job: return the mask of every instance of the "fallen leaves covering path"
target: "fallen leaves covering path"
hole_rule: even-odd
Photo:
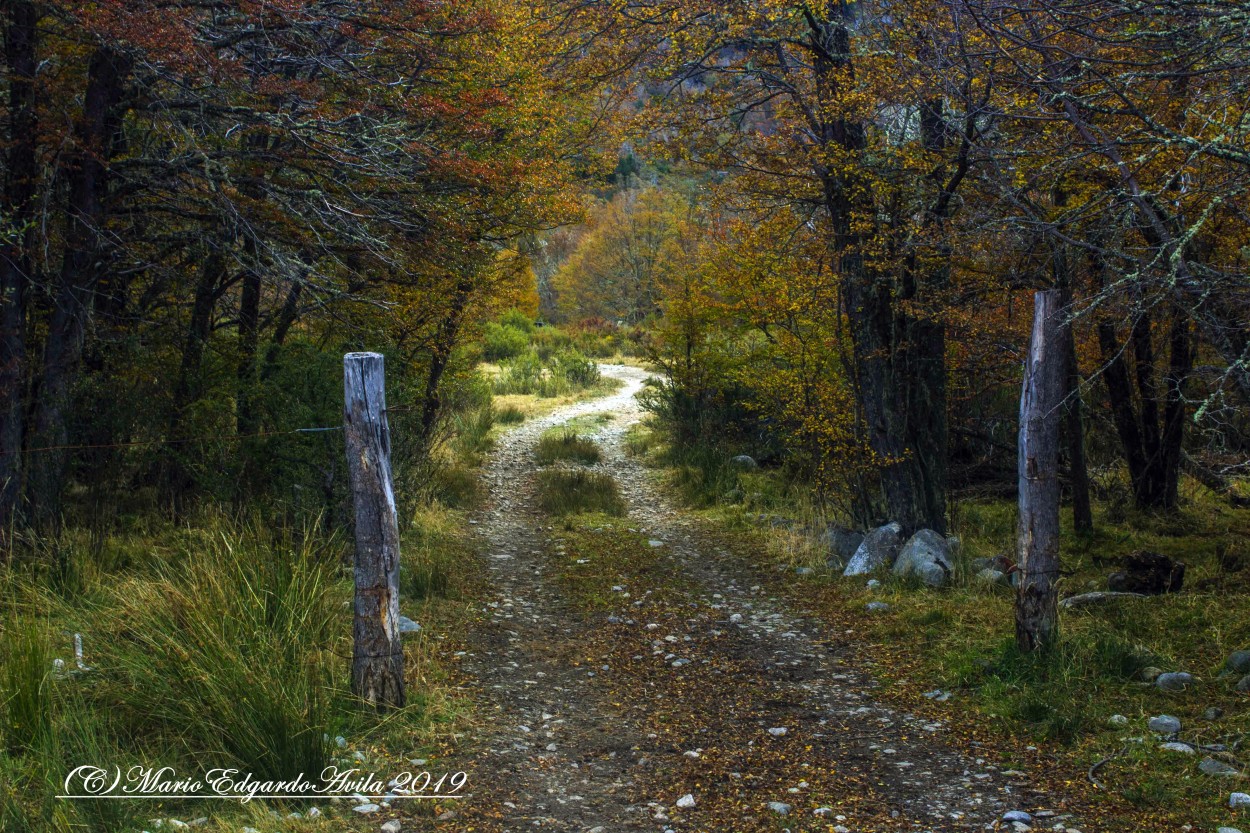
[[[1032,788],[1028,776],[1000,764],[991,753],[950,739],[948,720],[898,711],[875,697],[873,681],[844,649],[855,635],[835,632],[754,583],[748,568],[664,500],[646,471],[623,451],[624,432],[641,416],[635,397],[646,375],[635,367],[603,366],[625,385],[609,397],[571,406],[505,434],[485,473],[492,503],[476,516],[494,597],[485,600],[482,628],[461,661],[465,693],[478,701],[479,725],[469,769],[470,793],[438,827],[446,830],[675,831],[941,831],[1013,829],[1002,817],[1008,809],[1034,812],[1038,827],[1080,826]],[[532,448],[544,429],[598,411],[615,415],[595,436],[605,452],[599,468],[615,476],[631,510],[625,522],[559,524],[536,513]]]

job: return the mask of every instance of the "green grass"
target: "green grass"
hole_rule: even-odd
[[[524,411],[515,405],[505,405],[497,410],[495,417],[495,421],[501,425],[519,424],[525,421],[526,415]]]
[[[576,470],[549,469],[538,474],[540,491],[539,504],[544,513],[559,516],[582,513],[600,512],[613,516],[625,515],[626,508],[615,481],[611,476],[602,473]]]
[[[660,447],[661,441],[659,433],[643,422],[639,422],[630,426],[625,435],[624,440],[625,450],[628,455],[643,458],[647,457]]]
[[[107,555],[85,565],[77,589],[66,595],[51,568],[42,567],[25,552],[15,567],[0,569],[0,744],[0,830],[60,833],[140,829],[149,817],[205,815],[223,820],[221,829],[236,830],[240,823],[271,830],[266,814],[233,802],[59,801],[54,798],[66,773],[80,764],[172,766],[183,774],[230,766],[262,778],[315,777],[328,763],[347,764],[328,737],[346,736],[352,749],[389,743],[397,757],[427,743],[460,711],[425,633],[405,638],[409,707],[381,718],[350,695],[351,587],[347,541],[318,534],[316,525],[295,529],[207,514],[182,527],[151,528],[104,542],[103,551],[149,550],[111,573],[99,565],[113,562]],[[401,585],[403,610],[432,631],[455,638],[468,619],[458,598],[476,567],[461,516],[433,505],[422,509],[403,535]],[[84,559],[81,530],[67,529],[54,544]],[[72,634],[83,634],[87,673],[75,670]],[[63,672],[53,672],[55,657],[65,660]]]
[[[336,585],[337,545],[287,533],[275,536],[255,525],[231,535],[205,537],[196,548],[150,575],[117,584],[106,628],[97,637],[96,663],[111,670],[106,695],[119,721],[146,735],[153,755],[177,749],[208,767],[222,757],[247,771],[275,778],[320,771],[330,760],[330,750],[322,735],[335,735],[346,701],[340,689],[343,666],[337,655],[344,637],[337,603],[346,593]]]
[[[522,394],[550,398],[584,391],[607,390],[609,382],[601,377],[597,364],[576,351],[563,351],[545,358],[531,349],[501,363],[499,374],[493,380],[492,389],[495,394],[504,395]]]
[[[468,509],[477,506],[482,498],[482,485],[476,469],[459,461],[451,460],[434,467],[429,476],[428,490],[431,497],[445,507],[453,509]]]
[[[33,619],[23,618],[11,614],[4,632],[9,645],[2,674],[3,708],[3,735],[5,751],[12,755],[40,749],[52,734],[52,652],[47,636]]]
[[[493,448],[494,442],[492,431],[497,420],[497,416],[492,406],[488,404],[484,407],[464,413],[456,414],[452,419],[453,426],[452,447],[458,458],[462,461],[473,463],[479,462],[481,456]]]
[[[597,444],[567,428],[560,428],[555,433],[549,432],[541,437],[535,448],[535,455],[540,465],[548,465],[561,461],[570,461],[590,466],[601,461],[602,455]]]
[[[463,594],[464,565],[471,561],[471,554],[464,540],[463,520],[457,513],[427,509],[419,512],[402,542],[400,579],[401,597],[405,602],[438,599],[460,598]]]

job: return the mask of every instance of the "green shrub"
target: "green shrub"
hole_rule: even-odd
[[[555,328],[548,327],[539,330],[533,335],[532,340],[533,349],[542,361],[548,361],[559,352],[569,349],[572,345],[572,339],[564,332]]]
[[[615,481],[610,475],[582,470],[564,470],[556,469],[543,471],[539,475],[540,497],[540,508],[549,514],[556,515],[596,512],[617,516],[624,516],[626,508]]]
[[[492,323],[487,324],[483,333],[483,358],[489,361],[500,361],[518,356],[527,350],[529,346],[529,337],[526,332],[515,327]]]
[[[541,437],[536,447],[535,454],[540,465],[548,465],[561,460],[569,460],[588,465],[600,462],[601,454],[599,447],[592,441],[567,428],[556,433],[548,433]]]
[[[552,366],[554,374],[564,379],[572,388],[580,390],[592,387],[600,382],[601,375],[597,364],[577,351],[566,351],[556,355]]]
[[[527,315],[519,309],[513,308],[504,313],[499,320],[499,324],[505,327],[511,327],[528,335],[532,335],[536,328],[533,320]]]

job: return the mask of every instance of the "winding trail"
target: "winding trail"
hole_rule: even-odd
[[[439,830],[678,831],[946,831],[1013,829],[1001,816],[1010,809],[1032,809],[1046,827],[1080,832],[1071,818],[1044,810],[1046,797],[1033,791],[1026,777],[947,741],[948,723],[903,714],[874,701],[871,677],[839,658],[846,638],[762,588],[750,566],[705,535],[698,523],[669,504],[637,460],[624,453],[624,432],[642,416],[636,398],[647,373],[627,366],[603,365],[602,372],[623,382],[616,392],[525,423],[502,437],[485,473],[491,503],[475,515],[494,597],[486,601],[489,621],[463,659],[466,693],[478,701],[481,723],[476,754],[468,766],[471,792]],[[616,585],[611,615],[587,614],[566,598],[557,574],[567,563],[566,534],[536,509],[534,445],[545,430],[575,417],[606,412],[613,416],[594,436],[604,452],[599,468],[614,475],[629,506],[628,524],[659,561],[631,586]],[[689,792],[694,808],[676,803]]]

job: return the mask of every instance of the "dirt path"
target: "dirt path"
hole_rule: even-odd
[[[690,518],[668,504],[638,462],[624,453],[623,434],[642,415],[635,399],[645,372],[624,366],[602,367],[624,385],[608,397],[572,406],[504,434],[486,472],[492,503],[474,518],[482,535],[495,597],[487,602],[490,624],[464,658],[467,686],[481,704],[482,725],[476,758],[469,767],[472,791],[445,825],[454,830],[667,831],[812,830],[833,831],[1013,829],[1002,817],[1005,810],[1032,809],[1037,827],[1077,830],[1072,819],[1042,811],[1046,798],[1032,792],[1024,776],[946,742],[947,724],[899,713],[874,702],[872,680],[839,659],[845,634],[832,634],[756,584],[749,567],[714,544]],[[557,574],[567,567],[570,536],[536,512],[533,447],[544,430],[574,417],[604,412],[615,415],[594,437],[605,453],[600,468],[615,476],[629,505],[629,525],[653,560],[629,585],[614,585],[607,615],[585,613],[567,598]]]

